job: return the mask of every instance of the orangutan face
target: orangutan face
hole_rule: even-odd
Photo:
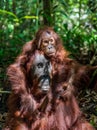
[[[50,63],[44,56],[42,53],[36,52],[35,55],[33,62],[32,69],[32,73],[34,77],[34,80],[35,78],[38,84],[38,86],[41,90],[45,91],[48,91],[50,89],[51,81],[51,77],[52,67]]]
[[[53,32],[47,31],[43,33],[41,37],[40,44],[39,42],[40,51],[41,49],[44,53],[46,55],[50,57],[50,56],[54,56],[56,52],[56,47],[55,46],[56,42],[55,44],[55,39],[53,35]]]

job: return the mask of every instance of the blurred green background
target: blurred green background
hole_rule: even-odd
[[[82,64],[93,65],[97,65],[97,0],[0,0],[0,103],[5,104],[6,94],[7,96],[8,91],[4,91],[2,90],[7,90],[8,85],[9,85],[7,80],[6,73],[6,69],[9,65],[9,64],[13,63],[18,54],[19,54],[22,47],[25,43],[26,42],[34,38],[36,31],[41,27],[45,25],[48,25],[54,27],[55,31],[59,34],[63,41],[64,47],[71,52],[71,57],[75,59],[80,63]],[[91,112],[91,107],[87,110],[88,109],[84,110],[87,114],[87,118],[96,128],[97,126],[97,97],[95,93],[90,91],[86,90],[83,95],[84,95],[84,101],[83,99],[84,106],[89,102],[93,104],[95,109],[94,108],[94,112]],[[1,116],[2,116],[2,112],[3,114],[5,110],[5,105],[4,104],[1,108]],[[0,122],[2,122],[3,117],[2,117],[0,117]],[[89,96],[88,98],[86,97]]]

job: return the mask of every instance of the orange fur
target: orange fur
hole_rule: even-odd
[[[10,96],[8,100],[9,114],[7,122],[4,130],[58,130],[94,130],[94,128],[87,122],[85,120],[78,106],[78,104],[74,95],[75,92],[81,83],[81,81],[87,82],[87,78],[89,80],[90,77],[86,74],[90,71],[92,71],[91,67],[83,66],[80,65],[73,60],[69,58],[68,57],[69,53],[65,50],[62,44],[62,42],[58,35],[54,32],[52,28],[48,27],[41,29],[36,33],[35,39],[25,44],[23,48],[22,53],[17,58],[14,64],[10,65],[8,69],[7,74],[11,83],[12,94]],[[52,57],[50,57],[44,56],[48,59],[49,59],[53,67],[52,83],[51,90],[45,95],[41,92],[39,92],[36,88],[34,92],[33,89],[34,87],[38,88],[37,87],[38,82],[34,81],[36,85],[34,86],[33,87],[32,80],[34,79],[32,79],[30,74],[31,64],[33,64],[33,57],[35,53],[37,50],[41,50],[41,48],[39,48],[39,44],[41,37],[44,32],[45,35],[45,31],[47,31],[52,32],[54,39],[55,37],[56,45],[56,55]]]

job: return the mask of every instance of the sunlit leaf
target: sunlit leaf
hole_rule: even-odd
[[[24,16],[20,18],[21,20],[24,19],[38,19],[38,16]]]
[[[13,17],[18,21],[19,21],[18,17],[13,13],[9,11],[3,10],[0,9],[0,14],[4,14],[2,15],[6,14],[4,15],[9,15]]]

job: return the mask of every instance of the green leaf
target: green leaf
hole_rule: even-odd
[[[0,14],[5,14],[9,15],[13,17],[18,21],[19,21],[18,17],[13,13],[9,11],[3,10],[0,9]]]
[[[20,20],[25,19],[38,19],[38,16],[24,16],[20,18]]]

